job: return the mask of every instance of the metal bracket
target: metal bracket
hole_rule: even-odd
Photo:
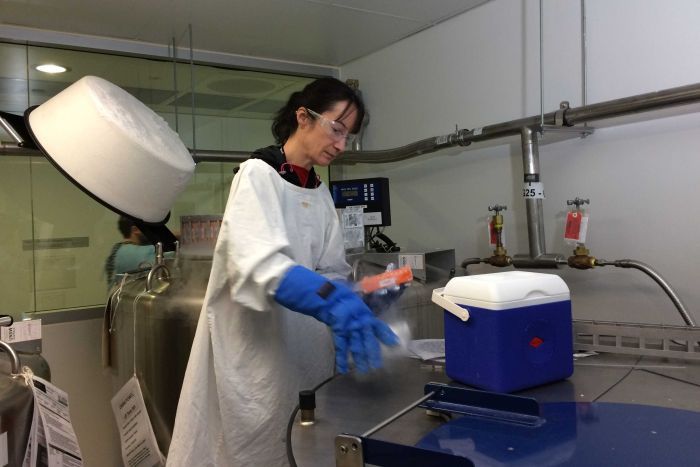
[[[561,101],[559,108],[555,113],[555,126],[559,127],[563,127],[566,125],[565,120],[565,112],[570,109],[570,105],[568,101]]]
[[[337,436],[336,435],[335,443],[336,463],[336,467],[360,467],[364,466],[364,459],[362,446],[362,438],[352,435],[342,434]]]
[[[424,389],[424,393],[434,393],[432,397],[419,404],[420,407],[432,410],[462,414],[470,416],[487,418],[504,422],[521,424],[531,426],[538,426],[545,422],[540,416],[540,410],[538,402],[532,398],[492,392],[456,387],[438,383],[427,383]]]
[[[380,440],[341,434],[336,437],[336,467],[362,467],[366,464],[382,467],[474,467],[473,462],[467,458],[448,453],[436,451]]]
[[[579,320],[573,320],[574,346],[575,350],[586,350],[622,354],[655,356],[688,360],[700,360],[700,328],[696,327],[673,326],[646,324],[636,324]]]
[[[569,134],[577,134],[583,137],[593,134],[595,132],[595,128],[590,126],[580,127],[572,126],[542,125],[541,131],[544,136],[546,133]]]

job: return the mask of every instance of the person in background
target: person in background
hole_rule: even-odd
[[[350,370],[349,354],[357,371],[365,372],[381,366],[381,344],[396,345],[399,338],[375,315],[345,281],[352,269],[345,261],[342,233],[330,193],[315,173],[313,165],[326,167],[343,151],[360,126],[365,108],[359,96],[347,85],[333,78],[320,78],[294,94],[276,116],[272,129],[278,144],[255,151],[234,177],[214,255],[212,269],[182,388],[167,463],[169,467],[186,466],[286,466],[286,425],[301,390],[314,388],[334,374],[334,366],[339,373]]]
[[[144,266],[152,266],[155,260],[155,249],[153,245],[147,244],[145,237],[132,220],[124,216],[120,216],[117,224],[119,232],[122,234],[123,240],[114,244],[108,257],[105,264],[105,271],[108,284],[108,288],[112,288],[118,281],[119,275],[127,272],[136,270]]]

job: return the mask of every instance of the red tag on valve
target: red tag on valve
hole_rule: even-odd
[[[488,222],[489,242],[491,247],[495,247],[497,243],[497,234],[492,221],[490,218]]]
[[[577,241],[580,239],[581,224],[583,216],[581,212],[575,211],[571,211],[567,214],[564,237],[566,239]]]

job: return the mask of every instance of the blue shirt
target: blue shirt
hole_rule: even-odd
[[[110,287],[115,284],[118,275],[127,272],[136,270],[142,267],[149,267],[153,265],[155,261],[155,249],[153,245],[139,245],[131,243],[122,243],[115,245],[116,251],[111,254],[107,261],[106,269],[108,276],[108,284]]]

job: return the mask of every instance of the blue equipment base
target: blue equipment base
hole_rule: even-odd
[[[507,422],[480,417],[464,416],[440,426],[418,442],[416,447],[451,454],[470,459],[476,467],[494,466],[567,466],[576,467],[605,466],[663,466],[700,465],[700,443],[697,438],[700,431],[700,412],[633,404],[609,403],[562,403],[540,403],[542,423],[533,425]]]

